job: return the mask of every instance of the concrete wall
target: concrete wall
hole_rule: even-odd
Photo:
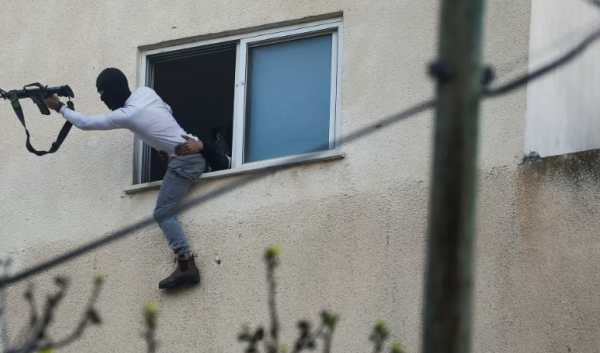
[[[600,60],[600,44],[594,42],[585,54],[575,60],[572,65],[567,66],[529,85],[527,95],[527,118],[524,154],[528,155],[532,151],[537,151],[542,157],[600,148],[600,138],[597,133],[600,129],[600,68],[597,64]],[[552,61],[573,48],[589,33],[600,30],[600,10],[586,1],[532,0],[532,14],[529,68],[533,70]]]
[[[197,253],[204,281],[200,287],[160,293],[156,283],[172,270],[172,254],[156,225],[32,279],[41,294],[51,290],[51,277],[60,274],[71,277],[72,289],[51,330],[57,338],[76,323],[75,314],[83,308],[95,273],[108,276],[99,304],[105,324],[87,331],[85,337],[64,352],[137,352],[143,349],[141,311],[145,300],[156,300],[160,312],[158,335],[163,351],[241,352],[235,336],[244,323],[255,325],[268,323],[262,251],[268,244],[280,244],[283,250],[278,292],[284,339],[289,345],[296,335],[294,321],[303,317],[316,320],[321,309],[330,309],[342,316],[334,341],[336,352],[369,351],[368,333],[376,320],[386,319],[396,339],[401,339],[410,353],[420,350],[422,289],[433,113],[428,112],[342,146],[346,158],[279,171],[185,212],[180,219]],[[37,81],[53,84],[68,84],[75,89],[77,109],[91,114],[104,111],[93,84],[101,68],[118,66],[136,83],[137,47],[163,41],[227,31],[343,11],[345,31],[342,88],[342,127],[344,135],[434,95],[434,86],[425,73],[426,64],[435,57],[439,2],[406,0],[369,2],[348,0],[294,2],[271,0],[188,1],[0,2],[0,83],[6,89]],[[597,272],[594,210],[598,208],[593,157],[580,163],[580,168],[520,166],[525,132],[526,94],[525,89],[483,104],[476,254],[477,259],[474,334],[474,352],[552,352],[591,351],[597,347],[594,293]],[[122,191],[130,185],[132,172],[132,136],[128,131],[94,132],[73,131],[59,153],[39,159],[25,151],[21,127],[7,103],[0,105],[0,155],[1,251],[15,259],[15,272],[151,215],[157,193],[156,189],[128,196]],[[529,1],[489,1],[486,19],[485,59],[509,75],[505,62],[516,62],[517,69],[527,69],[530,5]],[[62,123],[60,116],[38,117],[34,106],[25,103],[35,146],[48,146]],[[12,336],[25,321],[27,306],[21,297],[25,282],[11,288],[9,315]],[[191,189],[190,198],[246,179],[245,175],[200,182]]]

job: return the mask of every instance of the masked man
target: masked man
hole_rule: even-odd
[[[187,283],[200,283],[200,275],[183,230],[177,218],[177,209],[193,181],[199,177],[206,168],[206,160],[200,152],[202,144],[197,138],[184,131],[173,117],[171,108],[150,88],[146,87],[139,88],[132,93],[129,88],[126,76],[119,69],[109,68],[98,75],[96,86],[101,99],[112,112],[94,116],[88,116],[72,110],[65,106],[55,94],[46,101],[48,107],[58,112],[75,126],[83,130],[99,130],[128,129],[164,156],[168,157],[168,168],[162,183],[153,216],[167,239],[169,246],[177,256],[178,267],[170,276],[159,283],[159,288],[171,288]],[[174,152],[179,147],[179,156]]]

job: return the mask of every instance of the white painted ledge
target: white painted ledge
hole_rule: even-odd
[[[303,164],[344,158],[344,155],[337,149],[285,157],[245,164],[238,168],[206,173],[201,176],[196,182],[204,180],[222,178],[234,175],[247,173],[258,170],[280,166],[289,166],[299,164]],[[163,181],[155,181],[151,182],[138,184],[127,187],[124,191],[127,194],[133,194],[148,190],[159,189]]]

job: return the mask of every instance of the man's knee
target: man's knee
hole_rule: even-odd
[[[168,217],[168,210],[164,209],[166,208],[158,207],[160,208],[156,208],[153,213],[153,217],[156,223],[158,223],[160,226]]]

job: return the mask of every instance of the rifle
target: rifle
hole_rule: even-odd
[[[0,89],[0,98],[9,99],[16,114],[19,120],[25,129],[27,137],[26,142],[26,147],[28,151],[38,156],[42,156],[49,153],[53,153],[57,151],[68,134],[72,126],[70,122],[66,121],[61,130],[56,140],[48,151],[38,151],[34,149],[30,142],[30,134],[26,127],[24,115],[19,99],[31,98],[43,115],[50,115],[50,111],[45,102],[47,98],[55,94],[61,97],[66,97],[70,99],[67,103],[69,108],[74,110],[74,106],[70,98],[74,98],[74,93],[68,85],[56,87],[52,87],[44,86],[39,83],[34,83],[26,86],[21,90],[12,90],[8,92]]]

